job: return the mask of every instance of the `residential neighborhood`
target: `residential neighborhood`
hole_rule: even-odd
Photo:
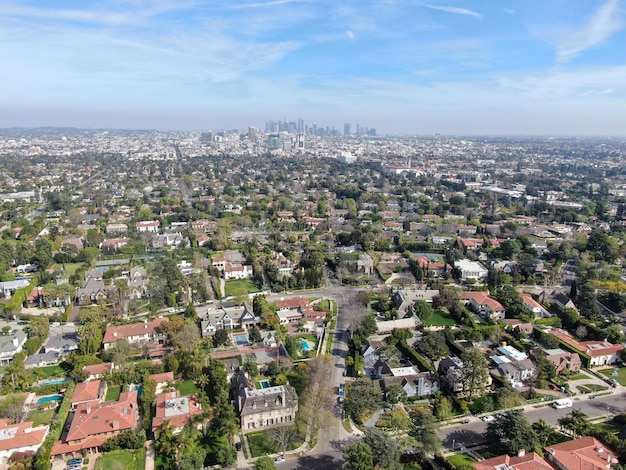
[[[302,146],[274,146],[276,135],[260,132],[176,133],[45,129],[0,131],[0,288],[0,469],[142,469],[259,468],[276,468],[419,469],[620,469],[626,460],[626,380],[624,327],[626,320],[626,141],[606,139],[480,138],[307,135]]]

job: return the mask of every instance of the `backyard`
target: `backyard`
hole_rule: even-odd
[[[194,382],[187,380],[179,382],[176,386],[177,390],[180,392],[181,396],[183,396],[195,394],[199,391],[199,389],[195,384]]]
[[[451,317],[448,313],[438,309],[433,311],[430,315],[428,315],[423,319],[423,323],[428,326],[452,326],[456,324],[455,319]]]
[[[116,401],[119,399],[121,392],[121,386],[117,385],[113,385],[108,387],[107,392],[105,397],[105,401]]]
[[[49,410],[34,410],[29,413],[27,420],[33,421],[33,426],[35,427],[41,425],[48,425],[51,423],[52,419],[55,414],[56,410],[54,408]]]

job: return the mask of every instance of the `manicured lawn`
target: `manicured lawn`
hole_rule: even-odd
[[[266,431],[260,431],[262,432],[251,433],[247,435],[248,441],[251,449],[252,457],[259,457],[267,454],[276,453],[281,451],[278,445],[268,439]],[[303,443],[303,437],[295,440],[287,450],[295,449]]]
[[[240,280],[230,280],[225,282],[225,296],[235,295],[242,291],[245,291],[249,293],[259,292],[261,290],[258,286],[247,279]]]
[[[476,460],[466,454],[459,454],[448,457],[448,461],[452,464],[457,467],[459,467],[463,465],[472,465]]]
[[[46,379],[50,377],[67,377],[67,372],[64,368],[59,365],[54,365],[52,366],[40,367],[33,370],[33,374],[34,373],[38,379]]]
[[[456,320],[447,313],[441,310],[434,310],[432,314],[427,316],[423,321],[425,325],[430,326],[452,326],[456,324]]]
[[[116,451],[104,454],[101,454],[96,463],[95,470],[145,470],[145,449],[139,449],[135,451]]]
[[[176,387],[179,392],[180,392],[181,396],[196,394],[199,390],[199,388],[193,383],[195,382],[190,381],[186,380],[188,381],[182,381],[178,383]]]
[[[573,381],[580,380],[584,380],[589,379],[589,376],[586,375],[582,373],[577,373],[579,374],[574,374],[570,376],[568,376],[568,380]]]
[[[33,421],[33,426],[35,427],[39,425],[48,425],[51,423],[52,419],[55,414],[55,409],[48,410],[34,410],[29,413],[27,420],[29,421]]]
[[[626,386],[626,367],[620,367],[622,368],[618,368],[618,375],[617,377],[613,375],[613,369],[607,369],[599,371],[602,373],[602,374],[612,378],[615,378],[622,386]]]
[[[75,273],[80,267],[84,265],[83,263],[65,263],[65,269],[66,277],[69,277],[75,274]],[[63,264],[59,264],[57,263],[53,265],[54,270],[55,269],[62,270],[63,268]]]
[[[259,457],[268,454],[275,453],[279,452],[278,446],[267,439],[266,433],[264,431],[257,433],[251,433],[247,435],[250,448],[253,457]]]
[[[121,393],[121,386],[109,386],[106,394],[105,401],[116,401],[118,400]]]

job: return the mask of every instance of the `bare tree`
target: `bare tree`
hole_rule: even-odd
[[[269,440],[279,446],[281,451],[284,457],[286,452],[289,448],[296,440],[298,434],[296,429],[294,425],[288,426],[283,425],[272,429],[268,431],[267,435]]]
[[[334,403],[334,397],[331,391],[330,384],[330,379],[331,363],[327,358],[317,357],[307,363],[307,373],[309,380],[308,384],[302,394],[299,409],[299,416],[306,428],[306,442],[311,442],[312,438],[316,437],[318,433],[321,429],[332,421],[332,411]]]

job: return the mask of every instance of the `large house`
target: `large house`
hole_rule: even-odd
[[[0,335],[0,364],[5,365],[12,361],[16,354],[22,351],[22,350],[27,338],[25,333],[20,330],[12,330],[6,335]]]
[[[98,449],[108,439],[126,430],[138,431],[139,417],[137,399],[138,392],[134,390],[129,392],[123,392],[118,401],[102,403],[87,402],[79,404],[76,409],[64,440],[55,442],[51,451],[51,456],[62,456],[85,450]]]
[[[155,233],[159,232],[160,227],[160,223],[157,219],[153,221],[140,221],[136,223],[136,230],[139,232],[146,232]]]
[[[150,321],[146,320],[142,322],[127,325],[111,326],[106,329],[103,341],[103,346],[105,350],[109,349],[117,340],[124,339],[131,344],[140,344],[148,342],[163,344],[166,336],[160,331],[159,326],[165,321],[169,321],[164,317],[160,317]]]
[[[178,391],[166,392],[157,394],[155,398],[155,415],[152,421],[152,430],[156,437],[165,424],[170,428],[172,428],[173,434],[179,434],[186,425],[191,424],[193,417],[202,414],[202,408],[195,396],[180,396]]]
[[[200,324],[202,337],[213,336],[218,329],[230,330],[236,328],[250,328],[251,326],[260,322],[260,318],[255,316],[251,308],[245,302],[241,305],[237,305],[229,303],[224,303],[217,307],[198,307],[197,312],[198,316],[201,320]]]
[[[467,259],[455,261],[455,268],[459,270],[461,274],[461,280],[464,281],[472,280],[475,281],[485,281],[488,277],[488,270],[481,264],[475,261],[471,261]]]
[[[504,319],[505,315],[505,309],[502,304],[486,292],[478,291],[480,292],[462,292],[461,297],[466,300],[473,311],[485,318],[490,319]]]
[[[30,452],[35,453],[42,444],[48,434],[49,426],[43,426],[33,427],[33,421],[14,424],[10,419],[0,419],[0,468],[8,468],[7,461],[14,452]]]
[[[284,325],[295,321],[299,321],[302,318],[309,322],[319,323],[324,321],[326,317],[326,313],[323,311],[316,311],[306,298],[300,297],[293,297],[291,298],[278,300],[274,302],[279,308],[277,314],[280,320],[280,324]]]
[[[558,470],[597,470],[604,469],[609,470],[619,463],[617,454],[594,437],[588,436],[577,439],[546,447],[545,452],[546,459]]]
[[[561,329],[554,328],[549,330],[549,333],[578,351],[590,357],[590,367],[609,365],[617,363],[621,361],[621,352],[625,349],[622,345],[610,343],[606,341],[591,341],[579,342],[572,337],[569,333]]]
[[[298,397],[294,388],[288,384],[256,390],[243,371],[238,371],[232,378],[232,392],[234,399],[234,404],[241,421],[241,428],[243,432],[266,429],[294,423],[298,406]]]
[[[579,354],[571,352],[558,348],[554,349],[549,349],[543,350],[543,354],[545,354],[545,358],[554,364],[556,372],[559,374],[564,373],[577,372],[582,368],[582,363]],[[530,351],[532,357],[536,358],[542,353],[540,349],[536,348]]]
[[[510,456],[506,454],[473,463],[474,470],[553,470],[555,469],[538,454],[534,452],[525,453],[525,451],[521,451],[517,456]]]
[[[89,403],[95,404],[103,402],[106,396],[107,386],[106,382],[101,380],[92,380],[94,381],[79,382],[76,386],[71,398],[71,409],[74,410],[82,404]]]

